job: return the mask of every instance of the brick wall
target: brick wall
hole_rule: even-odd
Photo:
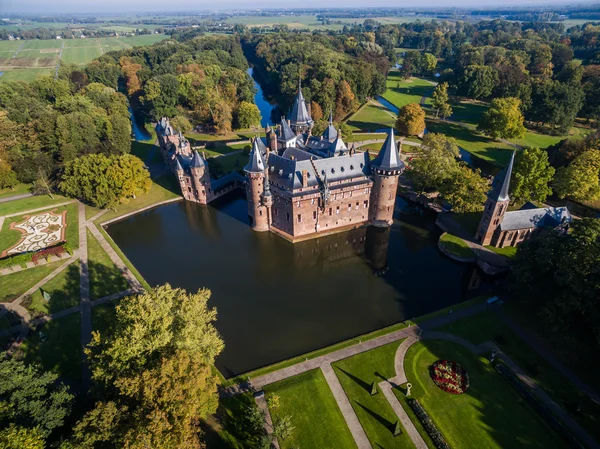
[[[390,175],[374,174],[374,180],[372,202],[370,212],[371,221],[374,223],[378,222],[392,224],[393,222],[393,215],[398,184],[398,175]]]

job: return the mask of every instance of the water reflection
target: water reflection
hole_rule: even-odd
[[[254,85],[256,92],[254,99],[255,103],[258,107],[260,111],[261,115],[261,125],[264,129],[268,124],[273,125],[278,121],[278,108],[274,101],[266,98],[259,83],[256,80],[253,75],[253,68],[249,68],[246,72],[253,79]]]
[[[222,197],[209,207],[183,202],[162,206],[109,226],[108,232],[151,285],[168,283],[194,291],[204,286],[213,290],[210,304],[216,306],[219,314],[217,325],[225,340],[226,348],[216,363],[225,375],[236,374],[316,349],[372,330],[453,304],[466,297],[473,268],[452,262],[439,253],[434,217],[398,199],[393,227],[386,229],[364,228],[294,244],[288,242],[273,234],[252,232],[247,223],[247,205],[241,192]]]
[[[138,123],[134,114],[131,104],[129,104],[128,108],[132,129],[132,133],[135,140],[139,141],[143,141],[151,139],[152,137],[146,130],[143,125]]]

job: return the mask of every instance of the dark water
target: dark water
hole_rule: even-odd
[[[376,96],[376,100],[384,106],[395,114],[397,115],[399,113],[399,109],[391,103],[381,96]]]
[[[263,93],[262,89],[260,85],[253,76],[253,68],[249,68],[247,72],[252,78],[257,92],[254,98],[255,103],[258,107],[260,111],[261,115],[261,125],[264,129],[268,124],[273,125],[272,117],[275,109],[277,108],[276,104],[265,97]]]
[[[183,202],[158,207],[109,226],[107,231],[151,285],[167,283],[193,291],[205,286],[213,290],[210,304],[218,308],[218,326],[227,346],[216,365],[227,377],[300,354],[459,302],[466,297],[466,287],[473,274],[473,267],[455,263],[441,255],[436,246],[438,233],[433,216],[413,208],[398,197],[394,225],[389,229],[365,228],[301,243],[292,244],[270,233],[255,233],[247,225],[247,206],[243,193],[231,193],[209,207]]]
[[[148,140],[152,137],[146,130],[143,126],[137,123],[131,104],[128,108],[132,127],[132,133],[136,141],[143,141]]]

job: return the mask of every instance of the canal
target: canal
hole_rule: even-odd
[[[209,304],[218,310],[217,326],[227,346],[217,361],[217,366],[225,376],[235,375],[457,303],[476,292],[466,290],[475,273],[472,266],[458,264],[444,257],[437,248],[438,231],[435,225],[435,215],[397,199],[394,224],[390,229],[365,228],[296,244],[292,244],[273,234],[252,232],[247,220],[247,206],[244,194],[238,190],[208,206],[182,202],[161,206],[110,225],[106,230],[151,285],[168,283],[194,292],[205,286],[213,292]]]

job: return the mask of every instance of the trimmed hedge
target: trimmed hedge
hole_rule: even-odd
[[[450,447],[445,440],[442,435],[439,431],[417,399],[413,398],[407,398],[407,402],[435,444],[436,448],[441,449],[450,449]]]
[[[36,252],[29,252],[17,254],[0,259],[0,269],[6,268],[17,265],[24,267],[29,262],[34,262],[37,266],[37,262],[41,257],[46,259],[51,255],[55,254],[57,255],[66,252],[72,255],[74,250],[66,243],[60,243],[57,245],[49,247]]]
[[[502,363],[496,363],[495,368],[508,382],[518,393],[551,428],[572,447],[577,448],[584,449],[584,446],[575,438],[561,421],[557,419],[545,404],[537,400],[529,388],[521,382],[512,370]]]

